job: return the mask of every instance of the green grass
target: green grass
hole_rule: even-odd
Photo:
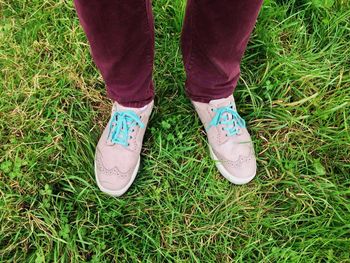
[[[209,157],[204,134],[200,123],[184,93],[184,75],[179,46],[179,40],[185,0],[153,0],[156,25],[156,62],[155,67],[156,105],[145,140],[141,170],[134,184],[126,195],[119,199],[108,197],[99,191],[94,181],[93,168],[94,147],[107,120],[111,104],[105,96],[104,84],[91,59],[85,36],[80,27],[71,1],[40,1],[0,0],[0,254],[0,262],[234,262],[350,262],[350,30],[350,3],[346,0],[280,1],[266,0],[242,63],[242,75],[235,94],[240,113],[246,119],[256,147],[259,171],[256,180],[245,186],[234,186],[221,177]]]

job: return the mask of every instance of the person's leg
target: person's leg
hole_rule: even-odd
[[[111,117],[97,145],[95,155],[95,176],[97,184],[102,191],[113,196],[120,196],[127,191],[135,179],[140,165],[140,154],[145,131],[153,106],[153,95],[152,74],[154,50],[154,38],[153,19],[151,11],[151,0],[74,0],[80,21],[89,41],[93,58],[106,83],[108,96],[114,101],[111,113]]]
[[[225,98],[232,94],[239,78],[240,70],[240,62],[244,52],[250,35],[256,22],[257,17],[263,0],[222,0],[218,1],[206,0],[188,0],[185,21],[182,34],[182,48],[187,77],[186,84],[186,93],[192,100],[207,103],[213,99]]]
[[[107,94],[112,100],[116,101],[124,106],[133,107],[141,107],[152,101],[154,94],[152,80],[152,76],[154,49],[154,39],[153,18],[151,10],[151,0],[74,0],[77,12],[82,26],[86,34],[91,47],[91,51],[94,61],[102,75],[107,87]]]
[[[186,87],[186,93],[190,98],[201,120],[205,127],[209,143],[210,154],[221,174],[234,184],[246,184],[255,177],[257,167],[253,144],[244,120],[238,114],[232,94],[239,78],[240,70],[240,63],[263,0],[189,0],[186,15],[182,38],[182,48],[187,76]]]

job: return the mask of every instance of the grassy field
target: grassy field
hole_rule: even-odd
[[[179,46],[179,40],[185,4],[184,0],[153,0],[156,25],[156,62],[155,67],[156,105],[145,140],[142,168],[131,190],[122,199],[111,198],[99,191],[94,181],[93,166],[94,147],[108,118],[111,104],[106,96],[103,82],[91,60],[88,46],[71,1],[37,0],[0,0],[0,262],[9,262],[234,262],[350,262],[350,4],[348,0],[317,0],[265,1],[242,64],[242,75],[235,94],[240,113],[246,120],[255,143],[259,169],[257,179],[245,186],[234,186],[220,176],[209,156],[205,137],[199,120],[184,93],[184,73]]]

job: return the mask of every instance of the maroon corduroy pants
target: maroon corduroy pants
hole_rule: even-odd
[[[74,0],[79,19],[90,43],[91,51],[94,61],[102,75],[107,87],[107,93],[110,98],[125,106],[134,107],[141,107],[152,101],[154,94],[152,76],[154,53],[154,24],[151,5],[151,0]],[[181,42],[183,57],[187,76],[186,85],[186,92],[190,99],[201,102],[208,102],[213,99],[223,98],[232,94],[239,78],[240,70],[240,62],[246,47],[249,37],[254,26],[263,0],[188,0]]]

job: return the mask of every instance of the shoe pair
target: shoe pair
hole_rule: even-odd
[[[153,106],[153,101],[142,108],[131,108],[125,107],[115,102],[113,105],[111,117],[97,145],[95,159],[95,174],[97,183],[101,191],[113,196],[121,196],[126,192],[136,178],[140,163],[140,154],[145,131]],[[226,98],[211,101],[208,103],[192,102],[206,130],[209,143],[209,149],[211,157],[215,162],[218,169],[223,176],[231,182],[239,185],[248,183],[255,177],[256,171],[256,162],[252,140],[246,128],[245,121],[241,118],[237,112],[233,95]]]

